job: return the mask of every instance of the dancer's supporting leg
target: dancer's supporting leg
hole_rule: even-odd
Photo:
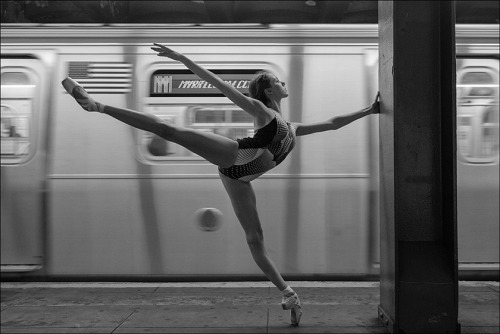
[[[237,180],[231,179],[221,174],[221,179],[226,190],[229,196],[236,215],[245,232],[247,242],[253,257],[259,267],[277,288],[283,290],[288,286],[283,279],[277,268],[271,259],[265,247],[263,233],[256,206],[256,199],[254,191],[251,184]]]
[[[247,242],[254,260],[267,277],[283,294],[283,298],[282,305],[284,309],[291,309],[292,320],[292,324],[296,326],[299,324],[302,313],[299,299],[297,295],[287,284],[282,277],[274,263],[270,257],[265,246],[263,232],[257,210],[255,193],[251,184],[237,180],[231,179],[221,174],[221,179],[230,199],[236,215],[245,232]]]

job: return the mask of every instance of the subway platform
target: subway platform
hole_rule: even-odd
[[[301,298],[304,313],[299,327],[290,326],[290,311],[283,311],[280,305],[281,293],[268,282],[175,283],[25,283],[1,282],[1,333],[387,333],[386,329],[377,318],[377,307],[379,303],[379,282],[303,282],[289,282]],[[462,333],[499,333],[499,282],[467,282],[459,282],[459,321]]]

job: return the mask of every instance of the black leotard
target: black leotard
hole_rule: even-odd
[[[279,164],[283,161],[293,148],[295,144],[295,129],[290,123],[286,122],[280,114],[275,111],[275,118],[269,123],[262,128],[258,129],[254,136],[237,140],[239,146],[239,150],[237,158],[233,166],[226,168],[219,167],[220,173],[228,177],[246,182],[252,181]]]

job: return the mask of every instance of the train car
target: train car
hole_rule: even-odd
[[[317,122],[370,105],[378,89],[378,29],[376,25],[176,25],[39,25],[18,27],[14,24],[2,26],[1,91],[2,150],[1,157],[1,271],[3,276],[90,280],[114,279],[157,280],[263,279],[262,273],[254,263],[215,166],[179,146],[123,124],[105,115],[83,111],[59,84],[67,75],[80,82],[97,101],[154,115],[173,123],[234,138],[253,135],[252,118],[177,62],[156,56],[150,49],[153,42],[164,43],[193,59],[247,94],[250,77],[258,70],[271,70],[287,85],[290,97],[283,101],[283,116],[293,122]],[[253,182],[268,250],[285,277],[299,279],[370,279],[378,276],[378,214],[378,116],[370,116],[339,130],[299,138],[293,152],[281,165]],[[499,274],[499,113],[498,106],[499,62],[498,25],[457,25],[457,159],[459,258],[460,273]]]

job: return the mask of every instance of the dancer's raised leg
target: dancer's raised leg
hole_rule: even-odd
[[[137,128],[154,133],[164,139],[179,144],[194,153],[199,155],[215,165],[223,167],[228,167],[232,165],[236,159],[238,151],[238,143],[235,141],[220,135],[176,126],[165,121],[153,115],[141,113],[133,110],[118,108],[106,105],[103,109],[103,112],[125,123]]]
[[[223,167],[228,167],[232,165],[236,158],[238,150],[238,145],[236,141],[230,139],[219,135],[176,126],[165,121],[156,116],[139,112],[132,110],[105,105],[94,100],[88,94],[78,83],[70,78],[66,78],[62,83],[65,88],[86,111],[98,111],[109,115],[127,124],[139,129],[153,133],[165,139],[178,144],[199,155],[215,165]]]

